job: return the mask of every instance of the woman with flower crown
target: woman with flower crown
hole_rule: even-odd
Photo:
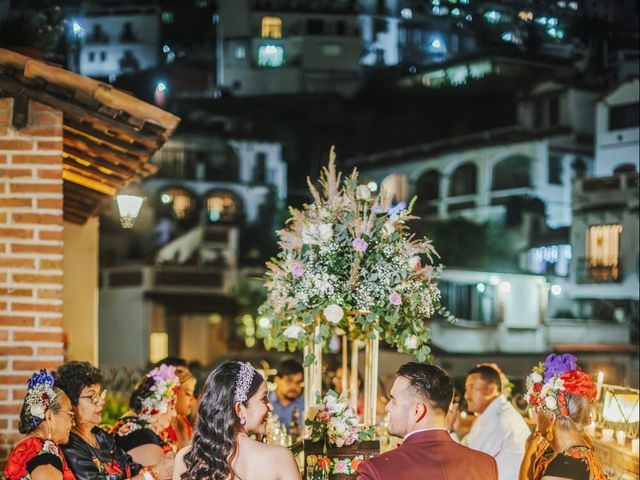
[[[527,389],[526,400],[537,413],[537,429],[528,439],[524,458],[520,470],[519,480],[607,480],[602,467],[595,454],[593,444],[583,430],[592,420],[590,414],[590,403],[596,398],[596,387],[589,375],[579,369],[576,358],[569,354],[557,355],[551,353],[527,378]]]
[[[11,454],[2,476],[6,480],[73,480],[75,479],[58,444],[67,443],[73,422],[74,413],[69,399],[65,393],[54,385],[54,377],[43,369],[32,376],[28,383],[27,391],[20,415],[19,432],[28,435],[16,445]]]
[[[176,414],[175,406],[180,383],[175,373],[175,367],[163,364],[147,373],[138,383],[130,398],[130,408],[112,428],[111,432],[114,436],[117,444],[131,456],[135,462],[145,466],[158,464],[167,454],[175,454],[172,444],[163,438],[162,432],[168,428]]]
[[[292,454],[288,449],[279,446],[263,444],[250,438],[250,433],[264,434],[268,415],[274,409],[267,398],[267,386],[265,380],[249,363],[235,362],[227,362],[216,368],[207,379],[198,408],[198,419],[192,445],[182,450],[177,454],[173,480],[300,480],[300,473]]]

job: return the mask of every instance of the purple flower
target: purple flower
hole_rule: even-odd
[[[397,215],[403,211],[407,208],[407,204],[403,201],[392,207],[387,211],[388,215]]]
[[[365,252],[366,251],[368,247],[368,243],[364,240],[360,238],[355,238],[352,243],[353,248],[357,251],[361,252]]]
[[[396,305],[396,306],[401,305],[402,301],[401,295],[396,292],[394,292],[389,295],[388,299],[391,304]]]
[[[293,264],[291,268],[291,272],[294,277],[300,277],[302,276],[304,272],[304,268],[302,264],[297,262]]]
[[[545,383],[555,375],[560,375],[577,369],[577,359],[573,355],[567,354],[558,355],[554,354],[550,354],[545,360],[544,367],[544,381]]]

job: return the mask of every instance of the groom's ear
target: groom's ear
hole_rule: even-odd
[[[423,420],[427,413],[428,409],[427,405],[421,401],[417,400],[414,404],[413,409],[413,416],[415,423],[418,423]]]

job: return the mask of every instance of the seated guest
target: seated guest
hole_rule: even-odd
[[[29,380],[27,390],[20,414],[19,432],[28,435],[17,444],[11,453],[1,478],[8,480],[74,480],[74,476],[58,446],[68,441],[74,415],[69,398],[63,391],[54,385],[54,378],[43,369]]]
[[[135,462],[145,466],[154,465],[162,461],[166,454],[173,452],[172,445],[168,442],[162,439],[162,432],[168,428],[176,414],[175,406],[179,385],[179,380],[175,373],[175,367],[162,365],[147,373],[138,383],[130,399],[130,408],[112,428],[110,432],[114,435],[116,443],[132,457]]]
[[[551,354],[527,378],[527,393],[525,397],[530,406],[536,410],[538,423],[536,431],[529,438],[524,458],[520,470],[519,480],[606,480],[606,476],[589,439],[583,432],[583,428],[591,423],[590,402],[595,400],[597,390],[590,376],[579,369],[576,358],[568,354],[559,355]]]
[[[302,390],[304,370],[301,364],[293,358],[282,361],[274,380],[277,389],[269,394],[269,400],[273,407],[273,414],[278,416],[280,421],[286,426],[287,431],[289,431],[293,412],[297,411],[299,416],[298,421],[298,425],[304,425],[304,401],[301,395]]]
[[[496,461],[487,454],[473,450],[454,441],[447,430],[445,418],[453,396],[453,380],[438,366],[410,362],[400,368],[390,393],[390,400],[386,407],[390,421],[388,429],[390,434],[404,439],[400,447],[364,461],[358,466],[357,475],[359,480],[441,480],[454,479],[477,480],[498,480],[498,475]]]
[[[171,479],[174,460],[167,459],[152,467],[144,467],[137,463],[124,451],[116,445],[113,436],[98,427],[101,422],[106,393],[102,386],[104,380],[99,370],[87,362],[72,361],[61,366],[55,374],[57,385],[69,396],[75,415],[75,424],[71,432],[69,441],[62,449],[77,480],[93,480],[101,478],[113,478],[143,480],[152,480],[155,474],[161,480]]]
[[[450,413],[447,417],[449,429],[454,431],[463,444],[473,449],[487,453],[496,459],[500,480],[511,480],[516,479],[524,453],[525,442],[531,432],[522,416],[507,399],[502,393],[502,381],[499,371],[494,367],[487,365],[479,365],[469,371],[465,384],[465,397],[469,411],[478,415],[469,432],[465,435],[461,432],[458,405],[453,403]]]
[[[193,427],[188,417],[193,414],[197,402],[194,393],[196,385],[196,379],[186,367],[182,366],[177,366],[175,372],[180,382],[180,385],[175,406],[176,414],[168,428],[163,431],[162,438],[167,442],[171,443],[176,451],[189,444],[193,434]]]

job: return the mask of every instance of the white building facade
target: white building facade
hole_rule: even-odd
[[[159,64],[161,50],[160,11],[157,6],[132,6],[123,7],[111,7],[103,9],[89,9],[70,23],[70,47],[73,52],[71,60],[76,70],[83,75],[114,80],[121,74],[131,73],[155,67]]]

